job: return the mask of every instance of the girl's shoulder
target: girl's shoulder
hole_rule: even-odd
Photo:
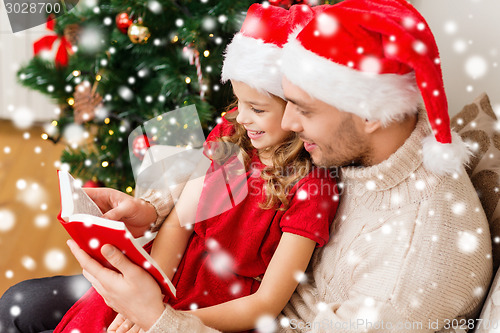
[[[324,188],[328,187],[332,192],[337,192],[337,169],[333,168],[316,167],[312,167],[311,171],[304,177],[297,182],[293,187],[290,194],[296,193],[299,189],[312,188]]]

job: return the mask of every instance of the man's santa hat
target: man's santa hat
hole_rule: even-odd
[[[446,96],[444,89],[438,49],[432,33],[423,17],[406,0],[346,0],[321,12],[284,46],[282,65],[283,73],[289,81],[303,89],[313,97],[323,101],[343,111],[352,113],[369,120],[380,120],[384,126],[406,114],[415,114],[419,103],[423,100],[434,136],[429,136],[423,140],[423,160],[425,168],[438,174],[458,173],[469,157],[469,150],[456,133],[451,134]]]
[[[313,9],[306,5],[294,5],[288,10],[276,6],[257,4],[253,4],[249,8],[241,29],[235,36],[226,49],[221,78],[222,82],[234,80],[243,82],[260,91],[268,92],[284,99],[283,90],[281,86],[282,74],[280,67],[283,46],[287,41],[291,32],[298,27],[302,27],[314,17],[314,13],[319,11],[325,6],[318,6]]]

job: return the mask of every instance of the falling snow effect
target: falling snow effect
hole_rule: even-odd
[[[11,230],[15,225],[16,220],[15,216],[13,212],[7,209],[0,209],[0,232],[7,232]]]
[[[34,112],[29,109],[25,107],[20,107],[14,111],[11,116],[11,118],[15,126],[20,129],[26,129],[32,126],[35,119]]]
[[[66,127],[63,133],[63,135],[66,141],[71,144],[73,143],[77,144],[81,142],[85,137],[85,132],[82,126],[77,124],[71,124]]]
[[[57,272],[62,270],[66,265],[66,257],[64,253],[60,250],[58,249],[52,249],[47,252],[44,257],[44,264],[47,269],[53,272]]]
[[[488,66],[486,61],[483,57],[479,56],[473,56],[469,58],[468,58],[465,64],[465,69],[467,74],[473,79],[477,79],[481,78],[486,74],[488,70]]]
[[[264,315],[260,317],[259,317],[256,323],[256,328],[257,332],[262,333],[271,333],[276,332],[277,328],[277,324],[276,323],[275,318],[269,315]]]
[[[478,238],[473,233],[469,232],[459,232],[458,237],[458,242],[457,244],[460,251],[467,254],[469,253],[473,253],[477,249],[478,245]]]
[[[16,183],[18,190],[16,197],[18,201],[29,207],[33,209],[37,209],[41,207],[46,201],[49,194],[46,189],[37,183],[32,181],[27,181],[23,179],[19,179]]]

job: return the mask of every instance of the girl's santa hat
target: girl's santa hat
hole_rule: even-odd
[[[423,139],[423,160],[425,168],[438,174],[454,173],[462,170],[462,165],[468,161],[470,152],[457,133],[451,133],[447,102],[443,84],[438,49],[432,33],[423,17],[406,0],[346,0],[321,12],[284,46],[282,65],[283,74],[293,83],[313,96],[343,111],[352,113],[369,120],[379,120],[385,125],[407,114],[415,114],[419,103],[423,100],[434,135]]]
[[[283,91],[281,86],[282,74],[280,67],[283,46],[287,41],[292,30],[298,26],[303,26],[314,17],[314,12],[318,12],[323,6],[319,6],[314,9],[306,5],[295,5],[288,10],[276,6],[253,4],[249,8],[241,29],[235,36],[226,49],[221,78],[222,83],[231,80],[241,81],[258,90],[270,93],[284,99]]]

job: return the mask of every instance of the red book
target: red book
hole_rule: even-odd
[[[102,213],[98,207],[90,198],[81,187],[76,184],[74,179],[67,171],[58,171],[59,183],[61,202],[61,210],[58,216],[58,219],[69,234],[79,246],[93,258],[106,267],[114,269],[108,261],[101,255],[101,247],[105,244],[111,244],[119,249],[133,262],[142,267],[153,276],[160,286],[163,294],[171,297],[176,295],[176,290],[172,283],[154,260],[144,249],[140,242],[132,236],[123,222],[102,218]]]

